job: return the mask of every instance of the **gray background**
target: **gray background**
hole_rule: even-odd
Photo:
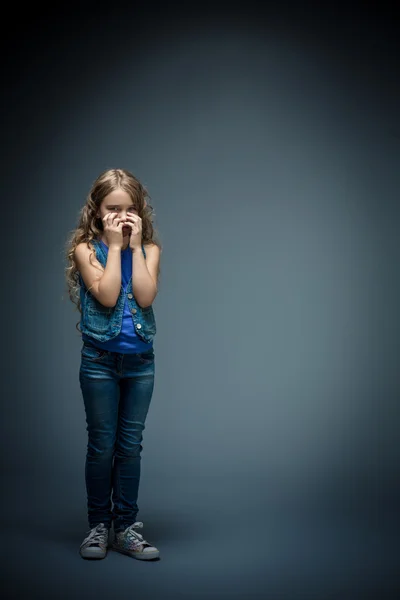
[[[249,4],[111,5],[106,9],[63,9],[24,14],[8,29],[3,118],[3,297],[4,301],[2,459],[3,483],[3,582],[9,597],[92,598],[112,594],[124,598],[341,598],[388,597],[398,591],[395,525],[398,511],[399,283],[399,120],[398,35],[391,12],[382,5],[379,13],[358,5],[321,9],[318,4]],[[155,390],[144,433],[138,519],[144,522],[144,536],[160,549],[161,561],[147,564],[110,552],[104,561],[84,562],[77,552],[87,529],[84,466],[87,439],[84,409],[78,381],[81,340],[74,326],[80,316],[66,295],[64,246],[93,180],[104,168],[128,167],[149,189],[163,246],[160,287],[154,306],[157,321]]]

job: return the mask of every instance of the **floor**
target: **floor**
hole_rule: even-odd
[[[314,599],[362,600],[369,598],[379,600],[400,597],[398,543],[390,527],[391,518],[387,513],[383,520],[371,495],[335,495],[326,493],[292,494],[269,491],[266,479],[194,476],[171,480],[161,476],[151,480],[142,475],[138,519],[144,522],[142,533],[147,540],[160,549],[160,559],[153,561],[140,561],[110,550],[104,560],[92,561],[84,560],[78,555],[79,546],[88,530],[85,512],[85,493],[83,480],[66,476],[57,485],[47,476],[42,478],[20,475],[8,480],[2,495],[2,589],[7,592],[2,598],[87,600],[109,597],[121,600],[214,599],[239,600],[262,599],[281,600]]]

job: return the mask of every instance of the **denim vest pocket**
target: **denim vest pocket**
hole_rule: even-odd
[[[145,327],[145,332],[151,336],[154,336],[156,333],[156,325],[154,313],[152,305],[149,306],[144,308],[141,308],[142,316],[144,321]]]
[[[101,304],[93,295],[86,297],[86,304],[84,308],[83,317],[84,322],[87,326],[90,322],[90,330],[96,330],[100,335],[108,332],[110,325],[110,320],[114,307],[107,307]]]

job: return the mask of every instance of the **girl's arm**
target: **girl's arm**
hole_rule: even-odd
[[[100,303],[107,307],[112,307],[116,304],[121,288],[121,247],[112,245],[108,248],[108,255],[105,270],[98,261],[92,248],[88,248],[86,243],[83,242],[76,247],[74,255],[77,267],[87,288]]]

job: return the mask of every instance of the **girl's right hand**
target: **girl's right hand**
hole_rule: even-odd
[[[104,232],[107,242],[108,247],[114,246],[122,248],[123,244],[123,233],[122,229],[123,225],[120,218],[115,216],[118,213],[112,212],[107,214],[102,218]]]

